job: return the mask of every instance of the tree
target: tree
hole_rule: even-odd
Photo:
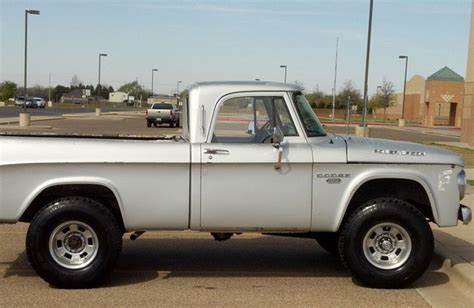
[[[62,85],[58,85],[53,89],[52,94],[52,99],[54,100],[58,100],[65,94],[70,92],[71,90],[70,88]]]
[[[74,74],[71,80],[70,85],[71,89],[77,88],[81,88],[80,87],[82,83],[82,82],[78,77],[76,74]]]
[[[386,117],[386,110],[387,108],[392,106],[396,103],[394,86],[392,82],[387,80],[384,77],[378,96],[379,98],[378,107],[384,109],[384,120]]]
[[[118,88],[118,91],[127,93],[134,96],[136,100],[140,100],[142,99],[146,100],[151,94],[150,92],[145,89],[145,87],[139,84],[138,81],[133,81],[124,84]]]
[[[358,110],[362,110],[363,106],[363,101],[361,93],[355,86],[353,81],[349,80],[344,83],[344,84],[342,88],[339,92],[336,98],[338,107],[340,108],[342,107],[347,108],[347,104],[348,98],[349,96],[350,98],[351,105],[356,105],[358,106]]]
[[[17,89],[17,85],[15,82],[9,81],[5,81],[0,84],[0,100],[5,101],[6,101],[10,98],[11,98],[15,97]]]

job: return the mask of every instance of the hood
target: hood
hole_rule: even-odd
[[[437,147],[414,143],[372,138],[356,137],[354,136],[344,137],[347,144],[347,161],[355,163],[383,163],[406,164],[446,164],[464,166],[464,161],[463,157],[453,152]]]

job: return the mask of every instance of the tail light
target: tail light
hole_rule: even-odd
[[[148,115],[148,110],[146,110],[146,115]]]

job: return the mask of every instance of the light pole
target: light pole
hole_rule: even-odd
[[[26,112],[26,108],[27,88],[27,42],[28,22],[28,14],[36,15],[40,15],[40,11],[38,10],[25,10],[25,40],[24,61],[24,95],[23,112]]]
[[[401,56],[400,54],[399,59],[405,59],[405,63],[404,82],[403,92],[402,105],[402,112],[401,119],[399,119],[399,126],[404,126],[405,124],[404,113],[404,109],[406,92],[406,88],[407,70],[408,60],[408,56],[402,55]]]
[[[280,65],[280,68],[284,68],[285,73],[284,76],[284,83],[288,82],[287,81],[287,65]]]
[[[181,82],[182,84],[182,81],[177,81],[177,88],[176,92],[177,104],[176,104],[178,108],[179,102],[179,86]]]
[[[104,53],[99,53],[99,58],[98,75],[98,85],[97,89],[98,91],[97,95],[100,96],[101,86],[101,57],[105,57],[108,55]]]
[[[159,70],[155,68],[153,69],[152,70],[152,74],[151,89],[151,95],[153,98],[154,92],[154,72]]]
[[[364,95],[363,100],[364,98],[363,104],[364,102],[363,115],[363,133],[364,137],[367,136],[367,120],[368,98],[368,82],[369,66],[370,54],[371,40],[372,22],[373,4],[373,0],[370,0],[369,11],[368,35],[366,54],[365,78],[364,85]]]

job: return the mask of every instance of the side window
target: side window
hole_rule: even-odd
[[[223,103],[218,111],[214,132],[212,139],[212,143],[269,143],[273,132],[273,127],[276,125],[280,126],[286,136],[297,136],[297,133],[283,97],[261,96],[253,97],[240,97],[229,99]]]

